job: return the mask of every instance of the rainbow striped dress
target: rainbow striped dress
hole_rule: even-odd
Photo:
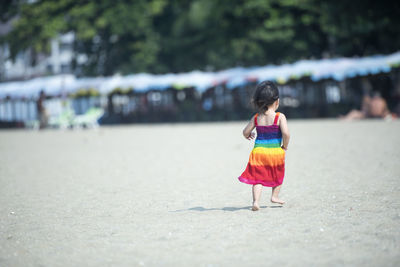
[[[259,126],[257,123],[257,113],[255,116],[255,123],[257,134],[254,147],[250,155],[246,169],[238,179],[242,182],[248,184],[260,184],[264,186],[271,187],[280,186],[283,182],[285,167],[285,150],[281,149],[282,134],[279,126],[277,123],[279,116],[279,112],[277,112],[274,121],[274,125],[264,126]]]

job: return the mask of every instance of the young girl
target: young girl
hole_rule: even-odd
[[[252,131],[256,127],[257,135],[254,148],[251,153],[246,169],[239,178],[240,182],[253,185],[252,191],[253,195],[253,211],[259,210],[259,202],[262,186],[272,187],[271,202],[275,203],[284,204],[285,202],[278,197],[279,192],[283,181],[285,169],[285,153],[288,147],[290,137],[286,119],[283,113],[275,112],[279,106],[279,92],[277,87],[272,81],[265,81],[257,85],[252,101],[259,111],[252,118],[243,131],[244,137],[249,140],[254,139],[255,135]]]

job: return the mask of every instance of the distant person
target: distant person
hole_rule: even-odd
[[[392,116],[387,106],[386,99],[382,98],[379,92],[373,92],[372,95],[373,96],[365,95],[363,97],[361,110],[354,110],[350,111],[347,115],[339,117],[346,120],[362,119],[367,118],[391,118]]]
[[[251,119],[243,131],[244,137],[249,140],[254,139],[255,135],[252,129],[256,128],[257,136],[254,147],[250,155],[246,169],[238,179],[244,183],[253,185],[252,189],[253,197],[253,203],[252,210],[255,211],[259,210],[259,201],[261,194],[262,186],[272,187],[271,202],[275,203],[284,204],[285,202],[278,197],[284,177],[285,167],[285,155],[288,145],[290,137],[287,122],[285,115],[276,111],[279,106],[279,92],[277,87],[272,81],[265,81],[257,85],[255,93],[252,100],[258,111]]]
[[[44,106],[44,102],[46,98],[45,94],[43,90],[41,90],[37,102],[37,111],[39,123],[39,129],[42,129],[46,127],[47,125],[47,114],[46,110]]]
[[[369,109],[367,115],[368,117],[373,118],[386,118],[386,117],[391,115],[387,105],[386,99],[382,98],[379,92],[374,92],[370,101],[369,105]]]

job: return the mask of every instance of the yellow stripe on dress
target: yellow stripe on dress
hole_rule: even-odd
[[[253,166],[272,166],[270,167],[280,166],[284,164],[285,158],[285,153],[283,149],[281,148],[255,148],[252,152],[249,159],[249,164]]]
[[[285,152],[281,147],[271,148],[257,147],[252,150],[252,153],[259,154],[277,155],[284,155],[285,153]]]

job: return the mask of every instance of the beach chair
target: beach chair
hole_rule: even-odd
[[[39,126],[40,124],[38,120],[28,120],[24,122],[25,128],[35,130],[39,130]]]
[[[72,126],[72,123],[74,119],[75,115],[74,111],[70,108],[66,108],[57,116],[50,116],[48,120],[48,126],[50,127],[62,129],[66,129]]]
[[[96,128],[99,126],[98,121],[104,114],[104,110],[100,108],[96,108],[95,107],[88,109],[88,111],[84,114],[75,116],[75,117],[72,123],[73,128],[85,128],[83,127],[90,128]]]

